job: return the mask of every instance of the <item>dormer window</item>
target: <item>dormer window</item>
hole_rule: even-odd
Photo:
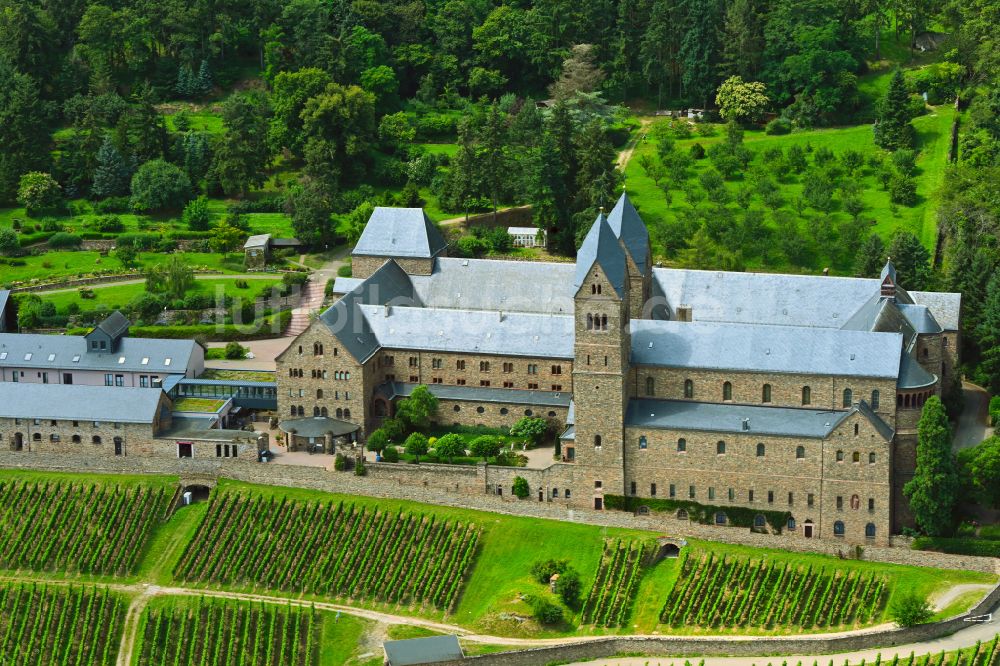
[[[53,353],[54,354],[49,354],[48,359],[49,362],[51,362],[55,360],[56,355]]]
[[[170,366],[171,364],[172,359],[168,357],[169,358],[165,358],[164,362],[164,366]]]
[[[7,356],[8,356],[8,352],[0,352],[0,360],[6,360]]]
[[[24,357],[25,362],[26,361],[30,361],[32,357],[32,353],[26,353]]]
[[[72,359],[73,364],[74,363],[78,363],[80,361],[81,357],[80,355],[74,355]]]
[[[141,361],[141,365],[148,365],[149,359],[148,357],[143,357]]]
[[[118,360],[118,364],[124,364],[126,359],[124,356],[120,356]]]

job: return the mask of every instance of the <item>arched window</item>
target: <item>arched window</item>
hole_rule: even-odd
[[[316,398],[321,400],[324,396],[323,395],[323,389],[317,389],[316,392]]]
[[[329,413],[328,408],[324,406],[324,407],[321,408],[320,415],[323,417],[328,417]]]
[[[608,330],[608,320],[607,315],[601,315],[601,330]]]
[[[592,284],[591,288],[592,292],[592,295],[596,295],[597,291],[597,286],[596,284]]]
[[[854,435],[857,436],[858,436],[860,431],[859,425],[860,424],[856,423],[854,425]]]
[[[796,527],[796,522],[794,518],[793,517],[789,517],[787,521],[787,528],[790,530],[794,530]]]
[[[687,399],[693,399],[694,396],[693,381],[687,378],[684,383],[684,397]]]
[[[723,397],[722,395],[724,401],[728,401],[732,400],[732,386],[731,382],[727,381],[723,383]]]
[[[680,452],[685,452],[686,450],[686,439],[682,438],[680,438],[677,442],[677,451]]]
[[[807,386],[802,387],[802,404],[807,405],[811,404],[811,387]]]
[[[715,515],[715,523],[718,525],[725,525],[727,521],[726,513],[722,512],[717,512]]]
[[[651,396],[655,395],[655,378],[649,375],[646,379],[646,395]]]
[[[648,444],[647,439],[645,435],[641,435],[639,439],[639,449],[643,450],[647,449]]]
[[[98,445],[102,443],[102,440],[100,436],[96,435],[95,434],[92,438],[92,443]]]
[[[350,409],[345,407],[344,412],[344,419],[350,419],[351,417]]]
[[[871,394],[871,406],[873,410],[878,410],[880,402],[880,392],[877,390],[873,390]]]
[[[766,526],[766,520],[765,516],[761,514],[757,514],[754,519],[754,526],[758,528],[762,528]]]
[[[764,384],[762,390],[762,402],[766,403],[770,403],[772,399],[772,388],[770,384]]]
[[[869,464],[875,464],[876,460],[876,456],[875,452],[870,452],[869,455]]]
[[[291,415],[292,417],[296,416],[297,412],[296,406],[292,405],[294,406],[291,406]]]
[[[304,407],[300,405],[299,407],[298,405],[298,416],[302,417],[305,413]]]
[[[320,410],[318,406],[314,406],[313,409],[313,416],[315,417],[320,416]]]
[[[834,536],[844,536],[845,530],[844,523],[841,521],[836,521],[833,526]]]
[[[805,450],[804,446],[800,446],[802,445],[796,447],[796,459],[804,459],[805,457]]]
[[[587,316],[587,324],[586,326],[587,330],[593,330],[594,326],[594,316],[592,313],[588,313]]]
[[[726,442],[720,439],[717,443],[717,455],[721,455],[726,453]]]
[[[42,438],[40,433],[37,432],[33,434],[33,440],[36,441],[41,441],[41,437]]]
[[[680,509],[677,514],[677,518],[680,520],[688,520],[688,512],[684,509]]]
[[[756,447],[756,457],[764,457],[766,451],[765,444],[759,442]]]
[[[860,461],[860,453],[856,451],[852,453],[852,462],[855,463],[859,463]]]
[[[842,403],[843,407],[850,407],[853,403],[853,397],[852,390],[848,388],[843,390],[843,399]]]
[[[595,435],[594,438],[594,446],[597,447],[601,447],[602,445],[602,439],[600,435]]]
[[[74,435],[73,435],[71,439],[72,443],[78,444],[81,443],[81,439],[80,435],[76,434]]]
[[[876,527],[874,523],[868,523],[865,528],[865,534],[866,538],[875,538],[876,534]]]

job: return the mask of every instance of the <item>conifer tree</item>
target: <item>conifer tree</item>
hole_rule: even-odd
[[[195,77],[190,66],[186,64],[179,66],[177,78],[174,88],[175,93],[180,97],[185,98],[191,97],[194,92]]]
[[[884,149],[893,151],[913,147],[915,132],[910,120],[910,113],[908,107],[909,96],[901,70],[897,69],[891,80],[885,97],[878,106],[876,124],[874,128],[874,141],[876,145]]]
[[[951,531],[953,518],[952,513],[957,498],[959,483],[956,468],[951,449],[951,437],[944,405],[937,396],[931,396],[924,405],[918,425],[918,435],[916,469],[913,477],[904,487],[903,491],[918,527],[930,536],[946,535]]]
[[[208,61],[203,59],[201,62],[197,76],[193,81],[193,95],[198,96],[203,96],[207,95],[212,91],[213,83]]]
[[[106,136],[96,156],[97,163],[94,173],[91,194],[97,199],[128,194],[131,171],[129,163],[124,159],[115,146],[110,136]]]

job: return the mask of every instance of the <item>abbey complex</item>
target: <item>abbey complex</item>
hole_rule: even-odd
[[[899,286],[890,260],[879,280],[668,269],[652,265],[648,229],[625,194],[610,212],[595,220],[573,264],[450,258],[444,238],[419,209],[376,209],[353,253],[354,278],[337,278],[334,292],[341,295],[276,361],[279,415],[297,438],[313,439],[325,432],[353,432],[362,439],[393,413],[395,401],[424,384],[439,398],[438,422],[446,424],[509,426],[524,415],[546,417],[561,433],[560,461],[542,471],[531,497],[599,511],[610,496],[688,500],[706,505],[789,512],[786,533],[880,543],[910,520],[901,490],[915,467],[916,425],[923,402],[956,380],[960,294],[908,292]],[[489,484],[484,493],[510,493],[502,484]],[[726,524],[724,509],[715,522]]]

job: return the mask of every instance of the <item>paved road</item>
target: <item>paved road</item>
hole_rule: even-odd
[[[985,389],[968,382],[963,382],[963,394],[964,408],[956,428],[953,439],[953,449],[958,450],[974,446],[993,434],[992,429],[988,424],[988,411],[989,395]]]

